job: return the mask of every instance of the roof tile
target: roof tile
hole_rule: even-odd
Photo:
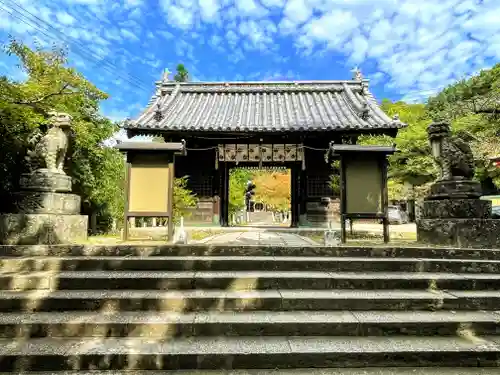
[[[135,120],[127,123],[124,128],[132,129],[184,130],[203,131],[217,130],[238,131],[273,131],[288,130],[292,131],[370,129],[395,129],[405,127],[404,123],[390,118],[381,110],[372,94],[368,90],[366,81],[355,81],[272,82],[195,83],[160,82],[156,92],[145,111]]]

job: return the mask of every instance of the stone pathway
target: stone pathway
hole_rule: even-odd
[[[225,233],[206,238],[196,243],[200,243],[214,245],[256,245],[279,246],[317,246],[319,244],[309,238],[303,237],[293,233],[279,232],[274,232],[257,229],[253,231],[246,231]]]

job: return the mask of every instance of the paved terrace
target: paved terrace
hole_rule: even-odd
[[[226,244],[235,245],[255,245],[278,246],[317,246],[319,244],[312,240],[294,233],[286,232],[272,232],[264,230],[255,229],[252,231],[245,231],[231,232],[220,234],[206,238],[196,242],[198,243],[214,245],[222,245]]]

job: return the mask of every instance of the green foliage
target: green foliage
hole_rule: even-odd
[[[152,142],[159,143],[165,143],[164,137],[162,136],[156,136],[152,138]]]
[[[463,79],[447,87],[434,97],[429,98],[428,105],[428,110],[432,118],[437,119],[454,120],[472,114],[481,114],[490,117],[497,118],[500,113],[500,63],[495,65],[492,69],[484,70],[478,74],[468,79]]]
[[[183,177],[174,179],[173,202],[173,210],[174,222],[177,223],[179,222],[181,217],[189,217],[191,214],[191,209],[196,207],[198,201],[196,196],[187,188],[188,180],[188,175]]]
[[[291,176],[290,171],[280,171],[260,170],[255,173],[253,177],[253,181],[256,186],[255,193],[255,201],[261,202],[272,210],[282,211],[286,211],[290,209],[291,199]]]
[[[431,121],[426,110],[425,104],[409,104],[402,102],[392,102],[388,100],[383,100],[381,108],[391,117],[397,114],[403,122],[407,123],[408,127],[399,131],[398,136],[394,139],[387,136],[362,136],[359,140],[359,144],[369,144],[390,145],[395,144],[398,152],[389,158],[389,179],[388,190],[390,199],[398,200],[413,197],[413,189],[408,189],[407,185],[422,185],[434,180],[436,171],[434,163],[431,156],[427,138],[427,128]]]
[[[340,160],[336,160],[331,163],[331,164],[333,171],[332,175],[330,175],[330,186],[332,190],[333,195],[339,197],[341,192],[340,185]]]
[[[246,185],[248,181],[252,179],[253,175],[252,171],[245,169],[240,169],[236,168],[230,170],[229,185],[229,213],[233,214],[243,209],[244,207],[244,197]]]
[[[174,81],[179,82],[185,82],[189,81],[189,73],[183,64],[178,64],[176,68],[176,73],[174,77]]]
[[[54,47],[50,52],[39,49],[34,50],[15,40],[11,40],[10,44],[5,48],[6,54],[18,56],[20,63],[20,68],[29,75],[25,83],[15,84],[4,78],[0,90],[0,102],[31,107],[36,112],[45,115],[51,110],[64,111],[71,113],[93,114],[98,111],[100,101],[108,98],[108,95],[97,88],[74,69],[66,66],[67,61],[67,50]]]
[[[476,164],[476,173],[475,178],[481,182],[484,190],[494,193],[494,183],[499,187],[500,171],[490,163],[490,158],[500,156],[500,144],[498,140],[500,129],[500,64],[496,64],[492,69],[482,71],[477,75],[465,80],[465,79],[449,86],[437,95],[429,99],[427,109],[431,117],[438,119],[444,119],[452,122],[453,131],[459,136],[470,143],[475,156]]]
[[[107,94],[97,88],[74,69],[66,66],[67,60],[66,51],[55,48],[49,52],[39,49],[34,50],[13,39],[5,49],[7,54],[17,56],[20,61],[20,67],[29,75],[25,82],[14,82],[5,77],[0,77],[0,135],[3,139],[0,154],[0,198],[3,202],[11,194],[17,190],[20,174],[28,170],[24,158],[31,139],[45,130],[48,114],[52,110],[69,113],[73,118],[72,126],[73,140],[67,155],[67,173],[73,177],[73,190],[82,196],[83,210],[85,214],[95,214],[109,222],[110,218],[121,219],[123,210],[124,167],[123,156],[116,150],[103,146],[103,142],[108,139],[118,130],[118,126],[98,113],[100,101],[107,98]]]
[[[388,137],[379,137],[366,136],[360,137],[360,144],[378,144],[389,145],[394,143],[399,151],[390,158],[389,177],[389,194],[392,199],[419,198],[425,195],[429,184],[436,178],[436,169],[430,153],[427,135],[427,127],[433,120],[446,120],[451,122],[453,133],[470,143],[476,159],[476,179],[480,181],[484,187],[493,188],[493,182],[500,182],[500,171],[489,162],[491,157],[500,155],[500,145],[498,141],[500,126],[500,63],[491,69],[483,71],[478,75],[466,80],[462,80],[446,88],[434,97],[429,99],[428,104],[410,104],[399,102],[394,103],[387,100],[382,101],[382,109],[390,116],[398,114],[403,122],[407,123],[408,127],[400,131],[395,139]]]

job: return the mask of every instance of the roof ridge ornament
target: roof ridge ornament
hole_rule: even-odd
[[[155,110],[154,117],[155,121],[160,122],[164,117],[163,112],[162,114],[160,103],[157,103],[157,109]]]
[[[359,113],[359,117],[363,120],[368,120],[370,116],[370,110],[369,106],[367,102],[363,102]]]
[[[356,67],[350,71],[353,73],[353,80],[358,81],[363,81],[363,76],[361,72],[361,71],[357,65]]]
[[[168,68],[165,68],[163,72],[161,81],[163,82],[167,82],[170,81],[169,74],[170,76],[171,72]]]

